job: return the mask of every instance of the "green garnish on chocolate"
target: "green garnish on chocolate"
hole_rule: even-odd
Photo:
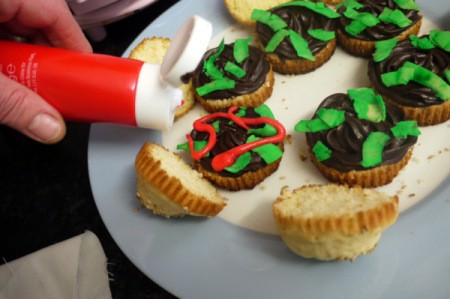
[[[450,70],[446,70],[444,73],[445,76],[448,82],[450,82]]]
[[[344,1],[337,5],[336,8],[338,9],[342,6],[343,6],[355,9],[363,8],[364,6],[356,0],[344,0]]]
[[[339,13],[336,12],[327,7],[323,2],[297,1],[292,1],[276,6],[275,8],[281,7],[292,6],[299,6],[304,7],[328,18],[338,18],[340,17]]]
[[[194,150],[196,151],[200,151],[206,146],[208,142],[206,141],[194,141]],[[187,152],[187,153],[191,153],[190,152],[189,144],[187,142],[185,143],[176,145],[178,150],[183,150]],[[209,152],[208,154],[205,156],[209,156]]]
[[[450,52],[450,31],[431,30],[430,33],[430,39],[435,45],[444,50],[448,52]]]
[[[241,78],[245,76],[246,75],[246,71],[239,66],[229,61],[225,64],[224,70],[237,77],[237,78]]]
[[[372,56],[375,62],[379,62],[382,61],[388,57],[397,44],[399,40],[397,37],[395,37],[390,39],[381,41],[375,43],[375,51]]]
[[[301,35],[294,31],[293,30],[289,30],[289,36],[293,46],[296,51],[297,55],[297,56],[313,61],[315,61],[314,55],[312,55],[311,51],[310,51],[308,43]]]
[[[362,160],[360,163],[362,166],[368,168],[380,164],[382,161],[382,153],[385,145],[390,139],[389,135],[382,132],[372,132],[366,139],[363,144],[362,153]]]
[[[208,94],[215,91],[222,90],[231,89],[235,87],[235,81],[227,78],[223,78],[221,79],[215,80],[197,88],[196,89],[197,93],[201,96]]]
[[[313,37],[319,40],[324,41],[329,41],[335,38],[335,32],[333,31],[329,31],[321,29],[310,29],[309,31],[308,29],[308,34]]]
[[[233,54],[234,58],[237,63],[242,63],[245,59],[249,57],[249,44],[252,40],[252,37],[250,37],[246,39],[236,39],[234,43]]]
[[[398,122],[395,126],[391,128],[391,132],[392,132],[395,138],[399,138],[403,139],[409,137],[407,136],[412,136],[416,137],[420,135],[421,133],[418,126],[417,122],[413,120],[409,120],[407,121],[402,121]]]
[[[345,31],[351,35],[355,36],[362,32],[368,27],[372,27],[380,23],[380,20],[375,16],[370,13],[366,12],[359,12],[355,10],[355,9],[351,7],[347,7],[346,11],[344,12],[344,16],[348,18],[353,20],[349,25],[345,27]]]
[[[410,19],[408,19],[402,11],[398,9],[393,10],[389,8],[385,7],[383,11],[378,17],[381,21],[393,24],[401,28],[404,28],[409,26],[412,22]]]
[[[410,35],[410,38],[409,36],[412,45],[416,48],[424,50],[429,50],[435,48],[435,46],[432,41],[428,38],[426,37],[420,38],[415,35]]]
[[[405,85],[409,83],[409,81],[413,81],[431,89],[436,92],[436,96],[442,100],[450,100],[450,85],[446,81],[436,74],[429,70],[421,66],[415,64],[411,62],[407,61],[396,71],[391,72],[387,73],[381,75],[381,79],[384,85],[388,87],[399,85]]]
[[[308,120],[302,120],[296,124],[294,129],[296,132],[313,133],[321,131],[330,129],[338,126],[345,121],[345,111],[335,109],[331,108],[330,109],[324,108],[320,108],[315,114],[319,117]]]
[[[400,8],[404,9],[413,10],[417,10],[415,11],[421,10],[415,1],[416,0],[394,0],[394,1]]]
[[[367,120],[378,123],[385,120],[386,116],[386,109],[385,104],[381,96],[375,94],[374,90],[370,88],[360,88],[356,89],[349,89],[347,93],[352,101],[353,101],[353,105],[358,117],[358,118]]]
[[[318,141],[314,146],[312,149],[313,152],[317,161],[320,162],[321,162],[330,158],[332,153],[332,152],[325,144],[320,141]]]
[[[289,31],[284,29],[277,31],[272,37],[270,41],[268,43],[265,48],[265,51],[270,53],[275,51],[275,50],[285,37],[289,36]]]
[[[247,132],[250,134],[255,134],[261,136],[267,137],[276,135],[278,133],[277,132],[276,128],[271,125],[267,124],[263,124],[265,125],[261,128],[252,128]],[[272,119],[276,119],[275,118],[270,108],[266,105],[264,104],[254,108],[254,111],[262,117],[267,117]]]
[[[237,173],[245,168],[251,161],[251,154],[250,152],[246,152],[244,153],[238,157],[233,165],[225,168],[228,172],[235,173]]]
[[[268,26],[275,32],[276,32],[288,26],[287,24],[282,18],[275,14],[273,14],[268,11],[257,9],[252,10],[251,19],[252,20],[259,22]]]
[[[222,40],[217,49],[218,49],[216,53],[210,56],[204,63],[203,67],[205,71],[206,75],[213,79],[220,79],[224,77],[224,76],[222,72],[219,68],[218,69],[214,62],[220,56],[223,51],[225,47],[225,42],[223,38]]]
[[[255,148],[250,151],[252,151],[259,154],[264,161],[268,164],[270,164],[282,157],[283,153],[281,149],[277,145],[269,143]],[[247,140],[247,144],[248,143],[261,139],[253,135],[250,135]]]

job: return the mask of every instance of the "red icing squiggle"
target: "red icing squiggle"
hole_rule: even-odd
[[[250,129],[247,125],[255,125],[268,124],[272,126],[277,130],[277,134],[273,136],[267,137],[248,143],[240,145],[216,156],[212,159],[212,168],[218,172],[234,164],[237,158],[241,155],[255,148],[266,144],[282,142],[286,135],[286,131],[283,125],[279,122],[273,119],[267,117],[249,118],[241,118],[233,113],[239,108],[231,106],[227,113],[221,112],[214,113],[201,118],[194,122],[193,126],[196,131],[209,133],[209,139],[207,145],[201,150],[197,152],[194,149],[194,142],[192,138],[188,133],[187,137],[191,155],[197,162],[204,157],[216,145],[217,137],[214,127],[206,122],[212,119],[219,118],[227,118],[248,131]]]

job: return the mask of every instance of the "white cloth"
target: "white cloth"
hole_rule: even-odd
[[[107,268],[107,258],[96,235],[89,231],[65,241],[53,245],[21,258],[0,266],[0,299],[13,299],[17,298],[24,299],[63,299],[67,298],[82,299],[107,299],[111,298]]]

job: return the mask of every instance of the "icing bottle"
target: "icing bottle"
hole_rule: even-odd
[[[50,47],[40,46],[16,42],[0,41],[0,71],[10,78],[26,86],[41,96],[60,112],[66,120],[84,122],[103,122],[163,130],[170,129],[173,123],[175,110],[181,104],[182,92],[178,88],[181,84],[181,76],[194,70],[200,61],[212,35],[212,24],[199,16],[193,16],[186,21],[172,40],[162,64],[153,64],[131,59],[99,54],[85,53]]]

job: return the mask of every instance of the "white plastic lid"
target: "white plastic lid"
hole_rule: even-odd
[[[187,73],[194,71],[201,60],[209,44],[212,34],[212,24],[208,21],[198,16],[191,16],[183,25],[172,40],[164,59],[161,65],[144,63],[141,69],[137,85],[137,89],[135,103],[136,122],[138,127],[165,130],[170,129],[173,123],[176,109],[181,105],[183,93],[178,87],[182,84],[181,77]]]

